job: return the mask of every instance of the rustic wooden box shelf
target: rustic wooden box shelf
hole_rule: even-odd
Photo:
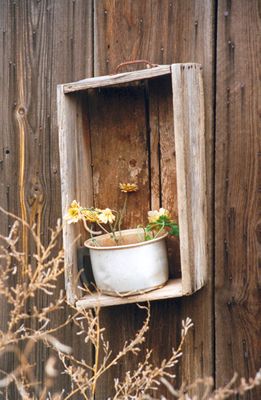
[[[58,86],[58,116],[62,196],[62,209],[64,215],[72,200],[76,199],[84,206],[119,208],[121,203],[120,194],[117,188],[119,182],[134,180],[138,183],[140,189],[129,201],[129,211],[126,222],[126,227],[134,227],[141,223],[146,223],[147,211],[162,206],[171,210],[178,219],[180,228],[180,240],[169,239],[170,279],[165,287],[143,294],[126,297],[114,297],[96,294],[83,297],[78,287],[77,248],[83,245],[86,235],[82,228],[76,224],[66,225],[64,229],[65,269],[65,282],[68,300],[82,307],[106,306],[143,301],[178,297],[191,294],[202,287],[206,283],[207,267],[207,212],[204,115],[204,101],[202,77],[202,67],[198,64],[189,63],[158,66],[154,68],[83,80]]]

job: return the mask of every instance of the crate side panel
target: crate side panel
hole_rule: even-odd
[[[66,214],[69,206],[73,200],[77,200],[82,204],[87,206],[92,204],[93,194],[91,168],[91,156],[87,114],[83,112],[83,105],[84,101],[82,97],[69,96],[63,94],[63,86],[58,86],[58,117],[60,158],[61,180],[62,212],[63,216]],[[85,237],[83,229],[77,224],[71,224],[65,223],[63,233],[63,239],[65,262],[65,283],[68,301],[73,304],[79,295],[77,278],[78,274],[77,267],[77,247],[83,243]]]
[[[206,281],[207,261],[207,208],[206,179],[206,153],[205,134],[204,111],[204,100],[202,74],[200,67],[196,65],[181,65],[172,65],[173,108],[174,112],[174,125],[177,167],[177,177],[179,212],[180,241],[182,280],[184,294],[192,293],[202,287]]]

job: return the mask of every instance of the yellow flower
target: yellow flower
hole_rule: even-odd
[[[70,208],[75,208],[80,209],[81,207],[79,203],[75,200],[73,200],[70,206]]]
[[[79,204],[75,199],[71,204],[66,215],[65,214],[64,218],[69,224],[74,223],[76,223],[82,218],[81,213],[80,206]]]
[[[138,186],[136,184],[132,183],[121,183],[120,182],[119,187],[121,191],[122,192],[126,193],[135,192],[138,190]]]
[[[169,217],[169,211],[163,208],[160,208],[159,211],[155,210],[151,211],[148,212],[148,217],[149,223],[156,223],[160,217],[164,215],[164,216]]]
[[[100,211],[100,213],[98,215],[98,220],[100,223],[107,224],[108,222],[112,224],[115,219],[115,216],[109,208],[107,208],[105,209]]]
[[[89,221],[90,222],[97,222],[99,220],[99,216],[97,210],[95,209],[82,209],[81,213],[85,220]]]

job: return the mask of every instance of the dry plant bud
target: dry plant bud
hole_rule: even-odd
[[[62,343],[56,338],[53,336],[49,334],[44,334],[46,335],[42,335],[42,338],[48,342],[48,343],[52,345],[52,347],[60,353],[70,354],[72,353],[72,349],[71,347],[66,345]]]
[[[58,376],[58,372],[55,368],[56,360],[56,358],[52,356],[50,357],[49,357],[46,363],[45,368],[46,375],[52,378],[56,378],[54,377]]]

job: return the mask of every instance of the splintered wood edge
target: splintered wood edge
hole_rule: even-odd
[[[181,279],[173,279],[168,281],[166,285],[159,289],[153,290],[153,291],[137,295],[133,295],[128,297],[119,297],[106,295],[95,293],[85,296],[81,299],[76,302],[76,308],[86,308],[103,307],[134,303],[166,299],[171,298],[178,298],[183,296],[182,289],[182,283]]]

